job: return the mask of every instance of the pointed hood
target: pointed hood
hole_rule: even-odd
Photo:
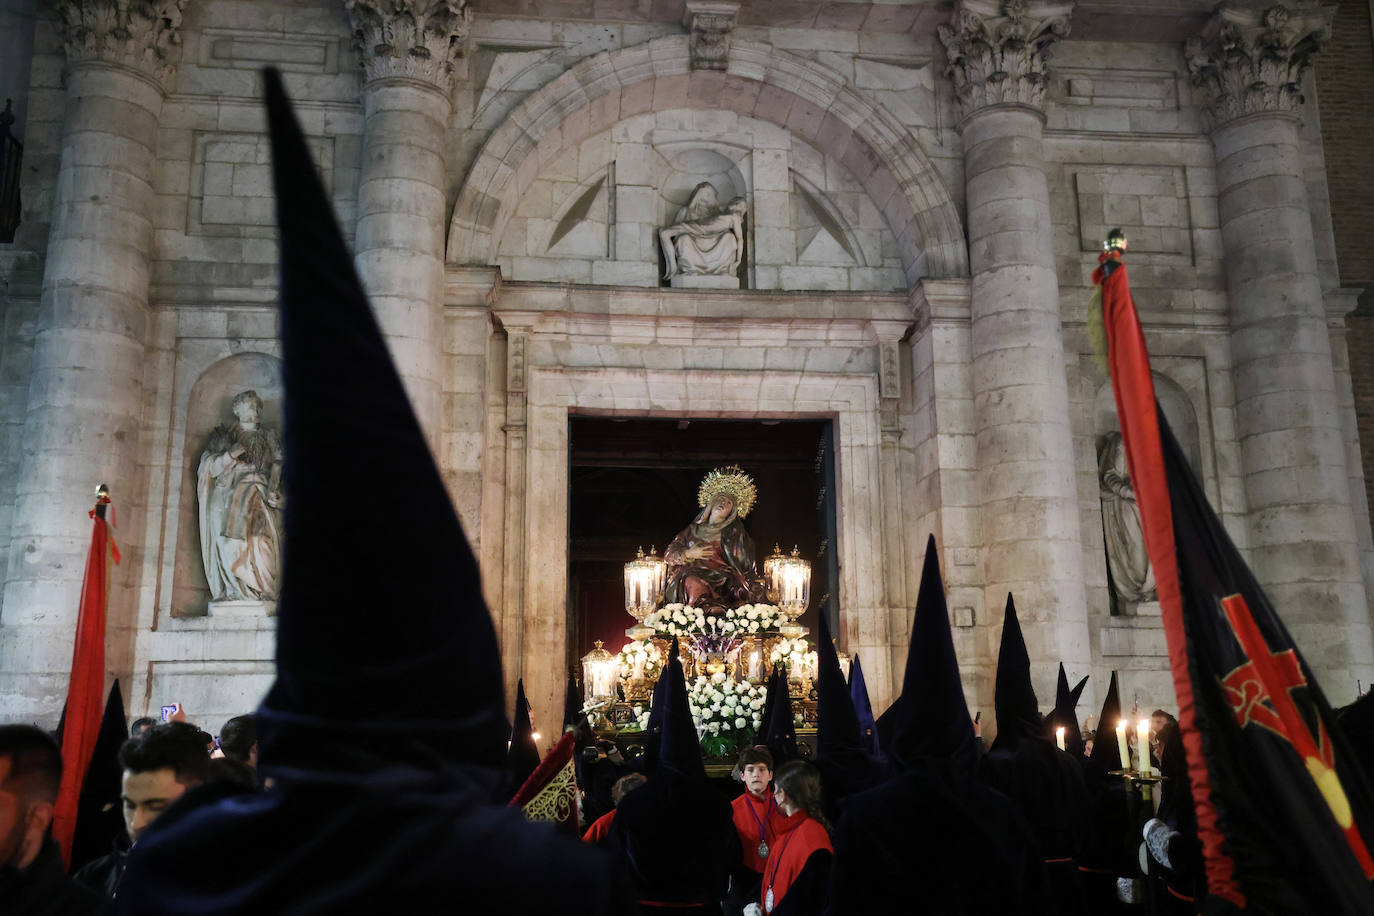
[[[517,692],[513,727],[510,738],[510,746],[507,753],[507,783],[512,791],[519,788],[539,765],[541,758],[533,734],[533,728],[530,716],[530,709],[521,678],[517,683]]]
[[[118,751],[129,735],[120,683],[116,678],[109,692],[100,726],[79,796],[71,862],[73,870],[96,858],[109,854],[114,843],[128,839],[118,802],[122,791],[122,769],[118,761]]]
[[[856,652],[852,658],[850,671],[849,688],[850,696],[859,722],[861,746],[875,759],[880,759],[884,756],[880,746],[878,730],[861,665],[859,656]]]
[[[763,743],[762,738],[769,726],[778,694],[776,687],[779,673],[779,666],[775,664],[770,670],[765,682],[765,702],[760,714],[759,743]]]
[[[758,743],[767,747],[774,757],[776,771],[783,763],[799,758],[795,729],[794,716],[786,670],[780,665],[774,667],[769,686],[768,698],[771,703],[768,717],[761,722],[761,736]]]
[[[668,708],[667,696],[669,684],[666,664],[653,688],[650,700],[650,714],[645,728],[644,745],[644,771],[649,774],[657,767],[662,739],[663,728]],[[668,658],[677,660],[680,668],[680,649],[678,637],[674,635],[668,651]]]
[[[1076,710],[1080,699],[1090,676],[1084,676],[1075,687],[1070,688],[1064,663],[1059,664],[1055,707],[1046,721],[1047,734],[1053,740],[1055,736],[1055,730],[1060,727],[1065,728],[1065,747],[1068,753],[1076,757],[1082,757],[1084,742]]]
[[[825,614],[819,614],[817,700],[817,755],[822,758],[859,752],[862,746],[859,720],[843,675]]]
[[[438,760],[499,768],[505,756],[506,725],[498,643],[482,597],[477,566],[360,282],[278,73],[264,72],[280,242],[280,327],[285,395],[285,471],[284,570],[277,617],[277,680],[259,710],[264,768],[372,768],[376,761],[409,754],[429,767]],[[398,559],[383,582],[361,601],[357,580],[343,569],[356,532],[386,539],[385,555]]]
[[[1106,771],[1124,769],[1129,764],[1121,761],[1115,730],[1122,716],[1116,672],[1113,672],[1097,723],[1097,731],[1090,759],[1097,763]]]
[[[660,771],[667,770],[684,777],[705,779],[705,769],[701,754],[700,739],[691,714],[684,673],[679,655],[674,650],[671,654],[663,677],[667,682],[663,700],[664,712],[658,750],[657,766]]]
[[[998,732],[991,750],[1013,750],[1024,740],[1044,739],[1043,721],[1038,709],[1038,702],[1032,685],[1029,659],[1012,596],[1009,592],[1005,609],[995,684],[995,712]]]
[[[934,538],[932,534],[928,540],[900,699],[895,707],[893,735],[888,755],[897,770],[910,770],[923,758],[959,758],[966,761],[971,772],[976,763],[974,734],[960,678],[949,622],[949,616]]]
[[[574,676],[570,674],[565,689],[565,697],[562,726],[564,731],[578,729],[581,724],[585,723],[585,717],[579,713],[582,707],[582,696]]]

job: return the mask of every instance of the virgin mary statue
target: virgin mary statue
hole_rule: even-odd
[[[725,609],[764,600],[763,584],[758,574],[753,541],[741,520],[752,508],[757,495],[753,482],[737,465],[712,471],[703,481],[697,497],[701,510],[689,525],[672,540],[664,554],[668,569],[664,591],[664,602],[690,605],[703,608],[709,613],[722,613]]]

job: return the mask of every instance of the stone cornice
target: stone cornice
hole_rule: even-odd
[[[345,0],[366,81],[393,78],[416,80],[433,86],[445,94],[450,90],[456,61],[463,56],[470,28],[472,11],[465,0]]]
[[[86,62],[100,62],[132,68],[165,88],[181,59],[181,12],[187,0],[57,0],[58,28],[69,65]]]
[[[1213,128],[1249,114],[1294,112],[1303,101],[1301,81],[1312,59],[1330,37],[1335,7],[1274,5],[1262,11],[1223,6],[1215,14],[1202,34],[1190,37],[1184,44],[1185,56],[1193,84],[1206,94],[1205,114]]]
[[[947,73],[953,82],[962,118],[989,106],[1013,104],[1042,110],[1047,81],[1047,65],[1052,44],[1068,35],[1072,2],[1036,2],[1032,0],[957,0],[951,23],[937,27],[937,34],[946,51],[948,62]]]

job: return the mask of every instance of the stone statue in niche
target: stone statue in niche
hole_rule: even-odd
[[[278,432],[260,423],[263,401],[254,390],[237,393],[231,404],[236,422],[216,427],[200,459],[197,474],[202,561],[213,601],[275,602],[278,595],[281,566],[283,496],[281,486],[283,450]]]
[[[1111,584],[1118,602],[1134,605],[1156,600],[1156,585],[1145,544],[1141,518],[1128,471],[1123,439],[1118,431],[1108,433],[1101,447],[1098,464],[1104,536]]]
[[[765,600],[763,584],[757,569],[754,544],[741,519],[751,511],[756,498],[756,489],[752,479],[735,465],[711,471],[703,481],[698,496],[701,510],[691,523],[671,541],[664,553],[667,570],[664,591],[664,604],[684,604],[702,608],[709,615],[719,615],[729,608]]]
[[[744,217],[748,209],[745,198],[735,198],[723,206],[719,206],[716,188],[707,181],[696,186],[676,222],[660,230],[659,235],[666,263],[665,279],[672,281],[680,277],[708,276],[734,279],[744,255]]]

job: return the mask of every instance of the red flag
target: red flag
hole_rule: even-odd
[[[1157,405],[1145,343],[1119,249],[1103,255],[1093,282],[1100,284],[1109,363],[1128,464],[1159,596],[1205,870],[1209,913],[1256,908],[1269,912],[1372,912],[1374,901],[1369,882],[1374,866],[1365,837],[1374,837],[1374,800],[1339,730],[1327,728],[1335,716],[1279,617],[1213,511]]]
[[[52,832],[61,849],[64,860],[69,863],[82,784],[99,734],[104,693],[106,616],[108,593],[108,565],[111,558],[116,564],[121,560],[105,517],[110,500],[103,487],[89,516],[93,519],[92,538],[83,581],[62,738],[63,776],[54,810]]]

